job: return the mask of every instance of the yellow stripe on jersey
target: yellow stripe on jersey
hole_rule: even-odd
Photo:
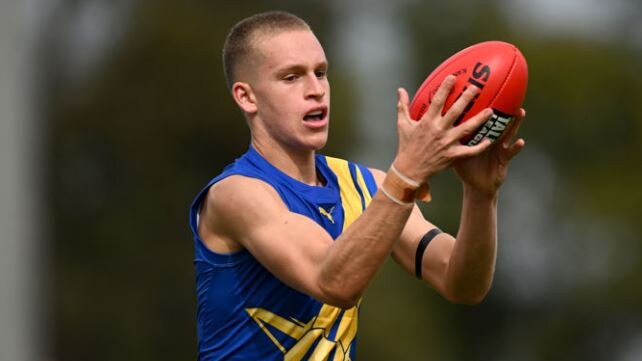
[[[328,356],[336,346],[336,341],[328,339],[328,333],[332,328],[337,319],[341,313],[341,309],[324,304],[318,314],[307,326],[308,332],[284,355],[284,361],[297,361],[302,360],[314,343],[318,340],[317,344],[309,359],[310,361],[323,360],[327,360]],[[342,353],[338,349],[337,352]]]
[[[358,185],[363,193],[365,205],[367,206],[371,201],[372,197],[366,185],[361,171],[359,167],[356,167],[356,172]]]
[[[333,361],[345,361],[347,356],[348,358],[350,353],[350,348],[357,332],[358,318],[358,307],[354,307],[345,311],[338,328],[336,338],[337,342],[341,343],[341,349],[337,349]],[[345,350],[344,352],[340,352],[340,350]]]
[[[346,160],[329,157],[326,156],[327,164],[337,177],[340,190],[341,203],[344,210],[344,221],[343,230],[347,229],[350,224],[355,221],[362,212],[361,196],[356,188],[351,175],[348,163]]]
[[[356,306],[346,311],[330,305],[323,305],[317,316],[306,324],[301,325],[261,308],[245,309],[248,313],[276,346],[284,353],[284,361],[299,361],[303,359],[310,349],[316,342],[316,346],[310,355],[309,361],[319,361],[326,360],[333,350],[335,350],[334,360],[341,361],[347,360],[350,346],[356,335],[357,327],[358,310]],[[273,334],[264,325],[268,324],[298,341],[290,350],[286,350]],[[331,340],[328,334],[338,320],[340,321],[336,335]],[[341,348],[336,347],[339,342]]]
[[[285,354],[286,350],[276,338],[264,325],[268,324],[280,331],[298,340],[304,335],[307,330],[306,325],[302,326],[273,313],[261,308],[249,308],[245,310],[279,349]]]

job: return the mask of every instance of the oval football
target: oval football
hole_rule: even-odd
[[[417,120],[421,118],[428,108],[433,96],[447,75],[452,74],[456,76],[456,82],[446,101],[443,112],[447,111],[466,88],[472,85],[477,86],[481,91],[456,121],[455,126],[463,123],[485,108],[492,108],[494,112],[492,118],[469,136],[462,139],[462,144],[474,145],[486,138],[493,140],[497,139],[522,106],[525,97],[528,79],[528,70],[526,60],[517,47],[512,44],[501,41],[486,41],[463,49],[441,63],[426,79],[418,89],[410,105],[410,118]]]

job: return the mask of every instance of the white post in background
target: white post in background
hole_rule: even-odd
[[[41,330],[37,321],[41,319],[37,298],[40,281],[37,269],[37,240],[41,234],[41,219],[37,211],[45,207],[35,205],[36,201],[42,194],[37,159],[40,146],[36,129],[33,91],[34,71],[34,28],[29,15],[29,1],[5,1],[0,11],[0,361],[29,361],[41,358]]]
[[[333,2],[334,8],[333,16],[334,20],[332,42],[339,67],[349,75],[357,95],[357,102],[354,113],[358,130],[355,135],[353,153],[348,158],[368,166],[387,170],[396,152],[397,137],[396,128],[397,87],[406,87],[411,98],[416,89],[407,89],[418,81],[409,81],[415,67],[412,44],[399,12],[407,5],[407,1],[369,0],[359,0],[347,1],[337,0]]]

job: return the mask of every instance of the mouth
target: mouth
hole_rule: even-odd
[[[327,113],[327,108],[325,107],[321,107],[323,108],[317,108],[308,112],[304,117],[304,121],[312,121],[312,122],[316,121],[320,121],[324,119],[326,117]]]
[[[328,108],[325,106],[321,107],[318,107],[311,110],[306,113],[303,118],[304,124],[311,127],[316,128],[324,127],[327,123]]]

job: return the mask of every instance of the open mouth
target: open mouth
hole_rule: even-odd
[[[326,109],[319,109],[311,111],[304,116],[304,121],[309,121],[313,122],[316,121],[320,121],[324,119],[326,117],[327,111]]]

